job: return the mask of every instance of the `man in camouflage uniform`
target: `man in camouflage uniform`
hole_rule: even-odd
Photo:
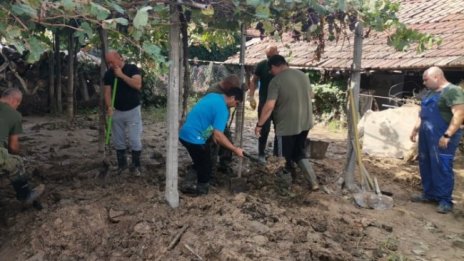
[[[19,144],[19,134],[22,133],[21,115],[17,110],[22,100],[22,94],[20,90],[14,88],[10,88],[4,91],[0,99],[0,177],[6,177],[10,180],[12,185],[15,190],[17,199],[25,203],[36,203],[37,198],[44,192],[44,186],[40,185],[33,189],[30,189],[27,179],[25,175],[25,170],[22,158],[18,155],[20,147]]]

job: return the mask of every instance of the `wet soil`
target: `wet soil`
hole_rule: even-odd
[[[48,117],[25,117],[25,133],[21,140],[23,153],[33,184],[45,183],[46,191],[42,198],[43,211],[18,204],[6,179],[0,179],[0,260],[460,260],[464,259],[464,186],[463,156],[459,154],[456,160],[455,208],[453,213],[444,215],[435,212],[436,205],[409,202],[410,195],[421,193],[417,162],[407,163],[398,159],[363,157],[368,173],[377,177],[382,190],[392,192],[395,204],[392,209],[383,211],[358,208],[350,193],[342,189],[339,182],[346,158],[346,133],[318,126],[310,132],[310,137],[330,142],[325,159],[311,160],[323,189],[311,193],[302,175],[297,172],[290,192],[282,195],[276,188],[275,168],[262,166],[244,159],[243,176],[250,189],[243,193],[231,193],[229,186],[230,174],[216,173],[214,185],[207,196],[191,197],[180,194],[180,207],[171,209],[164,200],[165,174],[165,124],[146,119],[144,125],[143,177],[137,177],[127,172],[117,177],[111,170],[105,183],[96,178],[102,168],[103,153],[97,150],[97,115],[78,116],[74,125],[69,126],[64,119]],[[248,119],[245,126],[244,149],[252,154],[256,154],[257,140],[252,133],[255,120]],[[190,164],[190,160],[185,150],[179,146],[179,176],[182,181]],[[173,240],[180,235],[179,241]]]

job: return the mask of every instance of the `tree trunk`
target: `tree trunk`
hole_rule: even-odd
[[[73,35],[74,31],[70,31],[68,34],[68,53],[67,76],[68,76],[67,83],[67,91],[66,100],[67,116],[68,122],[72,122],[74,115],[74,54],[74,49],[75,39]]]
[[[245,102],[241,102],[236,109],[236,115],[235,132],[234,143],[239,146],[242,147],[243,143],[242,139],[243,133],[244,120]],[[246,87],[243,83],[245,82],[245,69],[244,65],[245,57],[246,42],[245,25],[244,22],[241,26],[241,46],[239,62],[240,64],[240,79],[242,84],[242,88]]]
[[[360,91],[361,71],[362,48],[363,34],[363,29],[362,24],[358,22],[355,28],[354,49],[353,58],[352,71],[350,79],[350,84],[349,88],[353,89],[353,93],[355,104],[356,111],[352,112],[351,106],[347,106],[348,124],[347,151],[346,157],[347,159],[344,170],[344,187],[351,191],[356,191],[358,188],[354,180],[355,166],[355,161],[356,157],[354,147],[354,141],[355,137],[354,132],[354,128],[357,128],[356,123],[354,123],[351,117],[352,113],[359,113],[359,95]],[[347,103],[349,102],[347,99]]]
[[[73,78],[74,76],[73,85],[73,101],[74,114],[77,113],[78,100],[77,97],[77,91],[79,90],[80,82],[79,84],[80,79],[78,73],[78,59],[77,54],[80,48],[80,46],[77,38],[74,37],[74,41],[73,60]]]
[[[56,113],[57,107],[56,109],[55,89],[55,66],[54,59],[55,59],[53,50],[51,50],[48,57],[49,63],[49,100],[50,112],[52,113]]]
[[[180,29],[179,12],[175,4],[170,4],[170,30],[169,34],[170,50],[170,64],[167,115],[168,136],[167,145],[166,174],[166,183],[165,196],[168,203],[171,207],[175,208],[179,205],[178,182],[178,149],[179,105],[179,70],[180,56],[179,52],[180,48],[179,44],[180,40]]]
[[[101,52],[100,75],[100,83],[99,81],[100,89],[98,93],[99,95],[99,117],[98,140],[98,147],[100,152],[103,152],[105,148],[105,137],[106,115],[106,108],[104,99],[103,88],[104,88],[103,77],[107,69],[105,59],[105,55],[108,50],[108,37],[107,32],[104,28],[99,28],[99,35],[101,44],[100,49],[101,47]]]
[[[55,49],[56,69],[56,78],[57,76],[55,92],[56,98],[56,105],[58,113],[62,113],[63,109],[62,104],[62,73],[61,69],[62,63],[61,59],[60,46],[60,30],[57,30],[55,34]]]
[[[82,95],[82,99],[86,102],[90,100],[88,89],[87,82],[83,73],[82,72],[78,72],[78,78],[80,85],[80,94]]]
[[[235,135],[234,144],[240,146],[238,147],[243,147],[243,137],[245,109],[245,102],[241,102],[236,109],[236,114]],[[240,59],[239,58],[240,65],[240,74],[241,86],[243,90],[245,87],[245,69],[244,64],[245,60],[246,40],[246,27],[245,23],[241,23],[241,40]],[[243,164],[243,158],[240,158],[239,160],[238,177],[241,177]],[[241,100],[245,101],[245,91]]]
[[[181,122],[184,122],[187,113],[188,99],[190,92],[191,83],[190,80],[190,67],[188,61],[189,56],[188,45],[188,24],[183,13],[180,13],[180,19],[181,25],[180,29],[182,37],[182,49],[183,51],[182,62],[184,70],[183,71],[183,84],[182,107]],[[179,7],[179,11],[182,11],[180,5]]]

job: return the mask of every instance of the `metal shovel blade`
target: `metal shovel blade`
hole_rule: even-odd
[[[249,187],[245,179],[244,179],[240,177],[239,177],[230,178],[229,184],[230,190],[230,191],[235,194],[236,193],[247,192],[249,189]]]
[[[238,193],[245,192],[249,190],[249,187],[246,181],[246,179],[242,178],[243,159],[241,159],[238,166],[238,171],[237,169],[238,176],[236,177],[231,177],[229,181],[229,187],[231,192],[234,193]]]
[[[261,165],[261,163],[258,157],[253,156],[245,152],[243,152],[244,157],[255,163],[260,163]]]
[[[355,201],[358,206],[365,208],[380,210],[384,210],[391,209],[393,206],[393,198],[385,195],[377,194],[373,192],[362,192],[358,193],[355,193],[353,196]]]

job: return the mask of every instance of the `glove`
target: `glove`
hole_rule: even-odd
[[[250,108],[251,106],[252,110],[255,110],[257,105],[256,100],[255,101],[254,97],[250,96],[248,100],[249,100]]]

